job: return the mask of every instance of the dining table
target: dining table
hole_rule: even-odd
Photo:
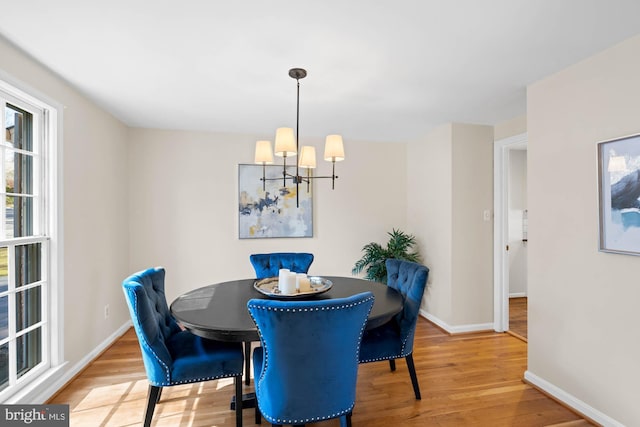
[[[330,283],[329,289],[321,292],[302,295],[275,295],[259,291],[258,280],[254,278],[234,280],[207,285],[187,292],[177,297],[170,305],[170,311],[179,324],[194,334],[209,339],[230,342],[241,342],[248,343],[259,340],[258,330],[247,309],[247,302],[252,299],[277,299],[313,300],[343,298],[370,291],[374,296],[374,304],[368,317],[365,329],[375,328],[388,322],[403,309],[403,297],[398,291],[382,283],[370,281],[354,277],[322,276],[323,283]],[[243,396],[243,409],[254,406],[252,393]],[[250,355],[245,354],[247,370]],[[310,276],[312,280],[320,276]],[[234,407],[235,398],[230,406]]]
[[[177,297],[170,305],[171,313],[182,326],[194,334],[205,338],[229,342],[237,342],[260,341],[257,328],[250,316],[247,307],[247,302],[251,299],[264,299],[275,298],[258,291],[254,286],[257,279],[240,279],[205,286],[187,292]],[[374,294],[374,304],[367,321],[366,329],[378,327],[391,320],[403,308],[403,297],[398,291],[383,284],[353,277],[322,276],[331,282],[331,287],[325,292],[297,297],[288,296],[274,297],[300,300],[312,300],[342,298],[369,291]]]

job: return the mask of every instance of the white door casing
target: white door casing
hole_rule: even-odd
[[[528,134],[524,133],[500,140],[494,142],[494,331],[503,333],[509,329],[509,272],[508,243],[508,206],[509,150],[526,147]]]

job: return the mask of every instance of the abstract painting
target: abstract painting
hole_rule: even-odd
[[[264,191],[262,182],[263,170],[263,165],[238,164],[239,188],[239,239],[298,237],[313,237],[312,208],[312,196],[311,189],[307,190],[307,183],[299,184],[299,207],[296,207],[296,186],[291,179],[286,179],[286,186],[283,186],[282,174],[283,166],[265,166],[266,181]],[[288,173],[295,175],[297,169],[293,166],[286,169]]]
[[[634,255],[640,255],[640,135],[626,137],[602,142],[598,144],[599,186],[600,216],[600,251]]]

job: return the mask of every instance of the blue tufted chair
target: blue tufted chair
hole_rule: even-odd
[[[341,424],[351,425],[351,415],[355,402],[359,347],[361,339],[374,298],[370,291],[346,298],[306,301],[256,299],[248,301],[248,309],[259,331],[262,346],[255,349],[253,355],[255,388],[257,401],[256,412],[256,423],[261,423],[261,414],[275,426],[286,424],[299,425],[341,417]]]
[[[148,400],[144,418],[144,427],[150,426],[155,406],[160,398],[162,387],[199,382],[221,378],[235,377],[235,396],[242,396],[242,375],[243,363],[242,346],[238,343],[226,343],[204,339],[180,328],[170,313],[166,300],[164,288],[165,269],[158,267],[136,273],[124,280],[122,285],[136,334],[138,338],[149,385]],[[241,399],[237,399],[240,403],[236,405],[236,426],[242,427],[242,408]]]
[[[278,253],[254,254],[250,255],[250,261],[255,271],[257,280],[272,277],[278,277],[280,268],[285,268],[297,273],[307,273],[314,259],[314,255],[309,253],[293,253],[284,252]],[[250,380],[250,356],[251,342],[245,342],[244,345],[246,358],[245,363],[245,383],[249,386]]]
[[[307,273],[314,259],[313,254],[307,253],[270,253],[266,254],[254,254],[250,255],[250,260],[256,274],[256,279],[262,279],[270,277],[277,277],[281,268],[285,268],[297,273]]]
[[[415,330],[421,302],[426,285],[429,269],[422,265],[412,262],[393,259],[386,259],[387,285],[397,290],[403,295],[404,303],[403,310],[391,321],[386,324],[374,329],[365,331],[361,346],[360,363],[364,363],[385,360],[389,360],[391,370],[395,371],[395,359],[404,357],[406,361],[414,390],[416,399],[421,399],[418,381],[412,355]]]

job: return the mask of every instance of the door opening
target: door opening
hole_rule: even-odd
[[[505,332],[510,330],[509,311],[509,305],[510,297],[526,297],[526,271],[528,232],[528,216],[526,190],[526,160],[527,134],[522,134],[494,142],[494,329],[498,332]],[[526,322],[526,313],[523,318]]]

